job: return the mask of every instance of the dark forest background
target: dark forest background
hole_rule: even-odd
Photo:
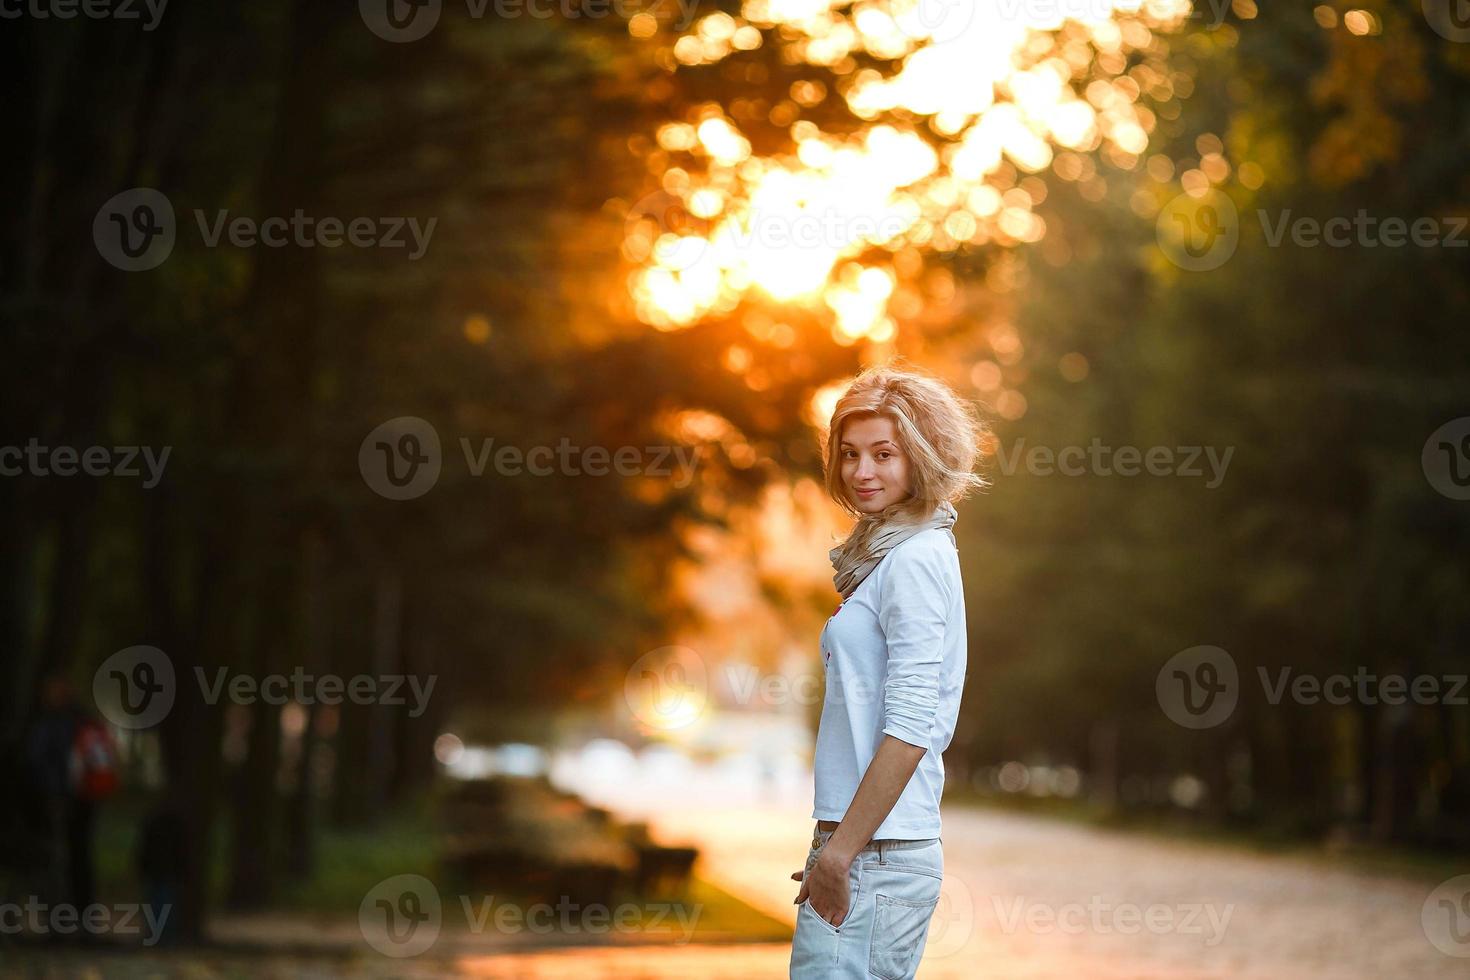
[[[189,892],[177,904],[190,932],[204,922],[208,848],[224,847],[231,905],[258,907],[310,871],[321,826],[371,824],[433,780],[432,743],[450,712],[476,713],[487,736],[533,737],[524,716],[597,699],[690,611],[670,596],[668,574],[687,521],[718,523],[770,483],[819,473],[815,437],[803,414],[815,391],[862,366],[862,348],[838,343],[815,312],[786,311],[796,342],[763,345],[732,311],[671,332],[641,324],[624,292],[627,213],[671,163],[650,134],[707,103],[743,100],[745,132],[762,153],[786,150],[790,127],[768,121],[799,80],[834,81],[771,43],[710,65],[677,69],[617,19],[470,19],[450,4],[437,31],[415,44],[388,44],[364,28],[355,5],[296,0],[187,5],[177,0],[152,32],[104,20],[7,20],[0,28],[5,123],[0,240],[4,445],[173,447],[164,480],[146,491],[131,479],[1,478],[0,738],[18,740],[49,670],[68,671],[84,692],[103,659],[135,643],[165,649],[179,672],[437,673],[439,689],[423,717],[351,704],[285,738],[278,708],[259,702],[236,716],[183,697],[157,731],[162,788],[188,815]],[[1380,29],[1365,36],[1327,28],[1306,4],[1238,4],[1220,27],[1191,21],[1162,56],[1192,83],[1160,97],[1148,152],[1198,160],[1200,134],[1217,133],[1230,159],[1260,162],[1264,184],[1224,183],[1241,216],[1237,253],[1219,269],[1191,273],[1167,261],[1134,196],[1174,197],[1178,182],[1095,160],[1100,185],[1044,172],[1046,239],[923,254],[925,270],[947,269],[960,293],[899,324],[896,350],[980,398],[970,366],[995,354],[988,317],[1004,309],[1026,350],[1003,370],[1029,408],[1015,420],[993,414],[997,444],[1235,447],[1228,476],[1217,489],[1186,479],[1005,475],[961,512],[972,647],[965,711],[952,753],[964,772],[1014,759],[1078,767],[1092,797],[1128,813],[1175,808],[1167,788],[1181,772],[1203,781],[1200,821],[1315,837],[1344,828],[1371,841],[1470,847],[1470,712],[1464,706],[1267,704],[1255,669],[1446,676],[1470,669],[1470,505],[1435,491],[1420,466],[1426,438],[1470,409],[1470,249],[1270,247],[1252,214],[1464,216],[1470,203],[1470,46],[1441,37],[1411,1],[1364,0]],[[668,444],[659,416],[687,408],[723,416],[755,451],[755,461],[709,440],[693,485],[607,477],[471,478],[459,461],[458,438],[607,446]],[[208,248],[192,227],[194,208],[251,215],[412,215],[439,222],[422,260],[384,249]],[[1173,653],[1203,643],[1228,649],[1248,682],[1233,718],[1210,731],[1185,732],[1158,709],[1154,676]],[[432,494],[397,502],[370,492],[357,468],[358,445],[375,426],[402,415],[431,419],[445,442],[445,470]],[[91,231],[100,204],[129,187],[157,187],[180,215],[175,252],[158,270],[124,273],[100,258]],[[835,87],[798,111],[829,130],[858,129]],[[944,142],[917,114],[896,109],[890,121]],[[1085,357],[1085,377],[1060,369],[1065,354]],[[227,721],[244,748],[223,758]],[[725,354],[736,343],[750,355],[737,372]]]

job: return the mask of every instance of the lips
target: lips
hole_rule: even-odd
[[[859,490],[855,491],[858,496],[867,499],[879,492],[882,488],[872,488],[867,490]]]

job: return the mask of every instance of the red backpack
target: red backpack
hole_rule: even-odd
[[[73,794],[82,800],[96,802],[112,796],[120,786],[118,751],[115,742],[105,725],[93,719],[86,719],[77,726],[72,743],[70,774]]]

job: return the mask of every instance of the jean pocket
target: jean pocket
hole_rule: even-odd
[[[825,919],[812,907],[809,898],[803,900],[799,907],[799,914],[805,914],[815,921],[816,924],[826,932],[834,936],[839,934],[839,927],[833,925]]]
[[[907,980],[915,976],[930,922],[939,900],[938,888],[939,882],[934,880],[934,896],[909,898],[876,892],[874,897],[876,905],[869,954],[869,973],[884,980]]]
[[[798,907],[796,927],[792,942],[790,969],[789,974],[792,980],[829,980],[837,966],[841,948],[841,933],[823,918],[810,906],[809,900],[804,900]]]
[[[847,880],[848,894],[848,907],[843,920],[844,925],[849,921],[857,908],[860,895],[863,889],[862,861],[854,861],[849,869]],[[833,936],[840,935],[841,926],[834,925],[818,913],[812,905],[809,897],[801,902],[798,907],[798,919],[804,912],[822,929]],[[809,876],[816,862],[814,857],[809,861],[806,872]]]

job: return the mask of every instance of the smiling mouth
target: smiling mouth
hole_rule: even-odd
[[[855,491],[860,496],[866,497],[877,493],[882,488],[871,488],[865,490],[861,489]]]

